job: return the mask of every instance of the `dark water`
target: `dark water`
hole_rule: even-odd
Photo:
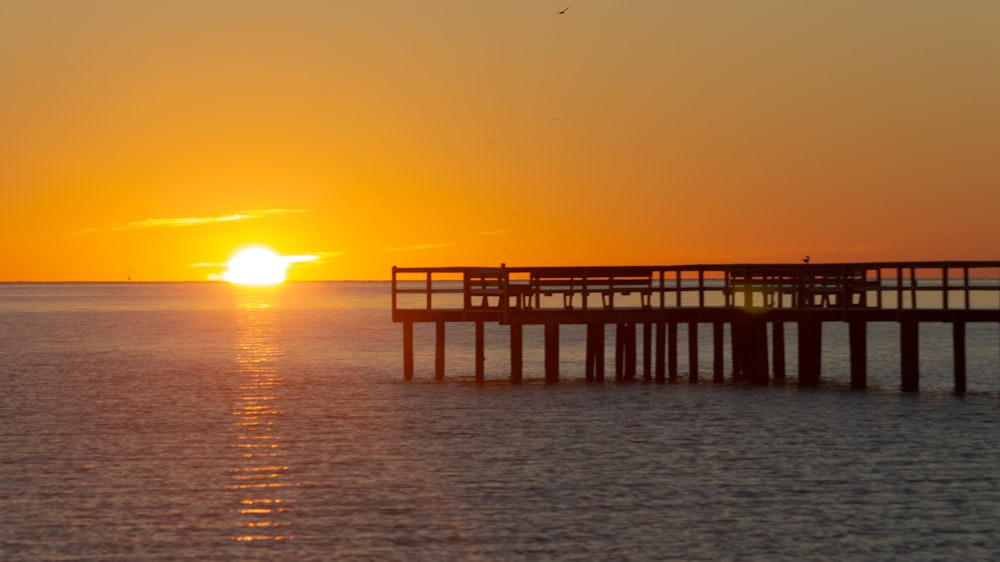
[[[565,331],[560,385],[505,385],[507,343],[502,329],[488,331],[489,385],[471,385],[471,333],[449,327],[448,382],[433,383],[432,330],[417,329],[417,379],[401,381],[400,327],[390,323],[387,283],[305,283],[252,291],[219,284],[0,285],[0,500],[0,558],[7,560],[335,559],[382,560],[992,560],[1000,551],[1000,330],[997,326],[969,326],[969,394],[958,397],[950,393],[950,333],[945,327],[921,326],[921,393],[898,393],[898,329],[890,324],[869,331],[870,391],[844,391],[848,369],[840,326],[827,326],[823,386],[817,389],[699,384],[583,384],[581,334]],[[541,340],[526,330],[526,375],[542,376]],[[708,342],[701,368],[712,378]],[[794,381],[794,345],[789,345],[789,367]]]

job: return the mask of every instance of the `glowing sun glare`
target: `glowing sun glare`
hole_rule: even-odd
[[[271,285],[283,282],[286,276],[286,271],[289,265],[287,261],[279,255],[265,248],[249,248],[238,253],[227,262],[227,269],[222,275],[223,279],[231,283],[245,285]]]

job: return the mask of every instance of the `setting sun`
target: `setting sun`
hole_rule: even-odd
[[[285,280],[287,269],[289,265],[288,261],[272,251],[265,248],[256,247],[243,250],[238,253],[226,263],[227,270],[221,275],[223,279],[231,283],[245,285],[271,285],[281,283]]]

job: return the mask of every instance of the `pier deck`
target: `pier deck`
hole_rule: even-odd
[[[431,321],[437,325],[436,378],[444,378],[444,325],[450,322],[473,322],[476,326],[476,378],[483,381],[483,324],[488,322],[511,326],[511,382],[521,382],[521,332],[523,325],[545,325],[546,381],[558,381],[558,330],[562,324],[587,324],[587,380],[603,380],[604,325],[616,325],[616,379],[635,377],[635,326],[644,328],[643,355],[647,367],[652,360],[652,330],[656,328],[655,380],[665,380],[668,363],[671,379],[676,378],[676,327],[682,322],[695,334],[699,323],[711,324],[714,331],[714,380],[722,380],[724,325],[729,324],[734,377],[762,384],[771,381],[766,324],[771,323],[774,378],[784,378],[784,323],[796,322],[799,328],[799,384],[817,384],[823,322],[849,323],[852,387],[864,388],[867,322],[900,322],[902,390],[918,390],[917,353],[919,323],[945,322],[953,325],[955,358],[955,391],[965,391],[965,324],[969,322],[1000,322],[1000,261],[951,261],[824,264],[756,264],[600,267],[495,267],[392,268],[392,319],[404,326],[404,377],[413,378],[412,324]]]

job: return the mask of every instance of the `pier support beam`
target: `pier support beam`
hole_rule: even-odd
[[[597,382],[605,382],[605,325],[601,324],[596,326],[595,334],[595,377]]]
[[[545,353],[545,383],[555,383],[559,381],[559,323],[547,323],[544,327]]]
[[[818,320],[804,319],[798,321],[799,386],[814,386],[819,384],[821,370],[822,348],[822,322]]]
[[[953,322],[953,343],[954,365],[954,392],[960,394],[966,392],[966,326],[965,322],[959,321]]]
[[[516,384],[521,384],[523,380],[523,324],[511,323],[510,326],[511,378],[511,383]]]
[[[637,372],[637,331],[635,323],[629,323],[625,325],[625,379],[629,381],[634,380]]]
[[[585,381],[590,382],[594,381],[595,359],[595,340],[594,331],[596,325],[592,324],[587,324],[586,329],[585,360]]]
[[[744,369],[745,360],[743,354],[743,344],[744,336],[743,331],[744,322],[740,321],[733,321],[730,325],[731,334],[730,343],[732,363],[732,377],[733,381],[739,381],[743,380],[745,376]]]
[[[669,322],[667,335],[668,339],[668,372],[670,381],[675,382],[678,377],[678,351],[677,347],[678,335],[677,322]]]
[[[768,354],[767,323],[761,320],[752,318],[741,320],[732,323],[732,332],[733,376],[734,380],[744,381],[757,385],[767,385],[770,381]]]
[[[485,334],[484,323],[481,319],[475,322],[475,379],[477,383],[483,383],[485,379]]]
[[[636,338],[636,325],[633,323],[618,323],[616,327],[616,380],[620,381],[627,380],[634,380],[637,368],[636,347],[637,343]]]
[[[656,382],[665,382],[666,376],[666,323],[661,321],[656,324],[656,348],[655,353],[656,357],[655,378]]]
[[[734,366],[734,379],[748,382],[757,385],[767,385],[770,381],[768,354],[767,323],[761,320],[752,318],[741,321],[733,322],[732,327]]]
[[[747,346],[746,350],[748,377],[750,384],[767,386],[770,382],[770,372],[768,356],[767,322],[755,320],[747,323]]]
[[[603,324],[587,324],[587,342],[585,375],[588,382],[596,380],[599,382],[604,382],[604,330],[605,328]]]
[[[900,325],[901,345],[901,390],[905,392],[919,391],[919,323],[914,319],[907,318],[901,321]]]
[[[412,380],[414,373],[414,360],[413,337],[413,322],[403,322],[403,352],[404,380]]]
[[[621,381],[624,379],[624,375],[625,365],[624,367],[625,357],[624,348],[625,344],[624,340],[625,336],[624,324],[618,323],[615,328],[615,381]]]
[[[648,322],[643,324],[643,379],[650,382],[652,374],[651,372],[652,364],[652,324]]]
[[[853,320],[849,322],[849,338],[851,373],[851,387],[854,389],[862,389],[866,388],[867,382],[867,322],[863,320]]]
[[[445,362],[445,331],[446,323],[442,321],[436,322],[435,355],[435,380],[444,380]]]
[[[775,381],[784,381],[786,377],[785,350],[784,322],[772,322],[772,350],[773,372]]]
[[[689,382],[694,383],[698,381],[698,322],[688,322],[688,337],[689,359]]]
[[[717,383],[724,383],[724,333],[725,323],[717,321],[713,323],[713,381]]]

